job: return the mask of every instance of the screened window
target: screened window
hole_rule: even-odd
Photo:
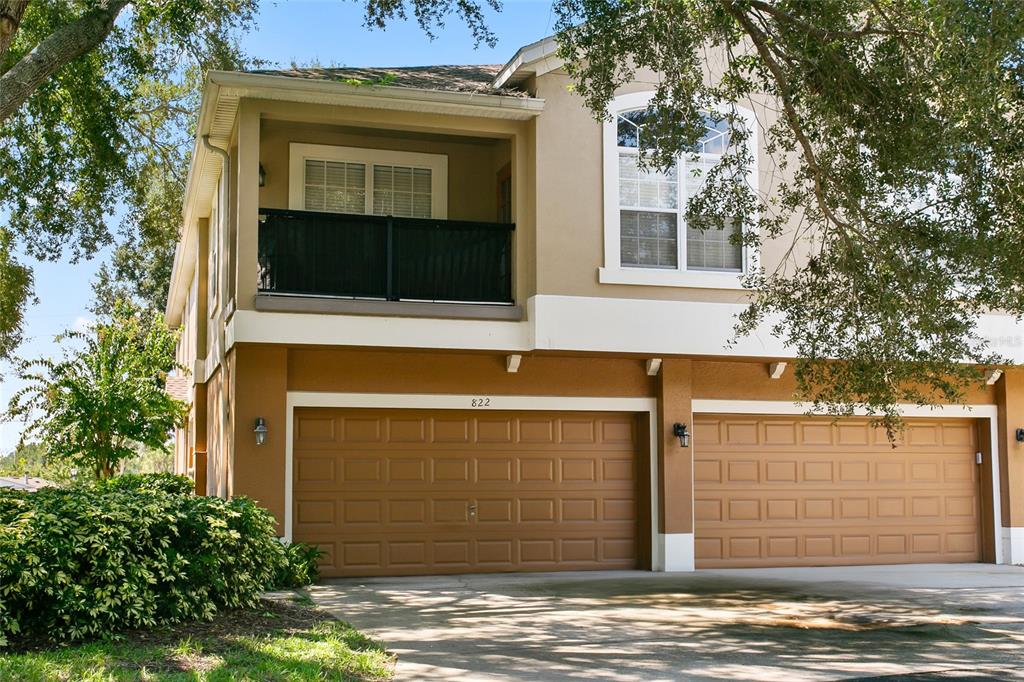
[[[305,179],[304,210],[348,213],[364,213],[366,201],[366,165],[359,163],[305,159]]]
[[[699,229],[699,220],[687,224],[686,207],[688,199],[700,190],[710,170],[716,165],[729,146],[729,122],[705,116],[705,133],[690,150],[697,155],[697,160],[681,159],[667,170],[640,169],[639,150],[648,114],[647,108],[620,112],[616,118],[616,125],[620,263],[621,267],[640,268],[680,269],[680,260],[690,270],[743,271],[742,245],[731,243],[731,237],[739,231],[738,224],[729,223],[726,230]]]
[[[373,213],[377,215],[389,215],[401,217],[431,218],[431,170],[427,168],[417,168],[374,164],[373,169]]]
[[[291,207],[311,211],[421,218],[446,218],[447,156],[410,152],[292,143],[291,154],[289,202]]]

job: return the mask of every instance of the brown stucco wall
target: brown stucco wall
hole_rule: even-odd
[[[682,448],[678,439],[673,433],[673,425],[678,422],[685,424],[692,431],[692,401],[694,393],[693,361],[686,359],[671,358],[663,360],[658,383],[658,416],[661,439],[659,450],[659,512],[661,533],[693,533],[693,461],[692,448]]]
[[[505,355],[489,354],[329,350],[293,349],[289,354],[289,390],[355,392],[444,393],[473,393],[584,396],[653,396],[654,379],[646,375],[643,359],[525,355],[517,373],[505,372]]]
[[[996,385],[999,410],[999,426],[1002,515],[1002,525],[1009,527],[1024,527],[1024,443],[1017,442],[1015,436],[1016,429],[1024,427],[1024,368],[1007,369],[1003,377]]]
[[[231,493],[252,496],[282,521],[284,514],[284,490],[286,394],[291,391],[469,394],[492,395],[633,396],[659,398],[658,426],[661,434],[659,468],[664,474],[660,481],[660,526],[666,533],[687,533],[693,530],[692,498],[678,492],[691,490],[693,473],[690,453],[681,449],[670,428],[677,421],[690,425],[691,401],[696,398],[791,401],[794,386],[791,367],[780,381],[770,379],[763,361],[716,361],[665,357],[659,376],[647,376],[643,357],[554,354],[525,354],[518,373],[505,372],[505,356],[493,353],[427,352],[357,349],[349,350],[237,344],[229,354],[232,403],[230,440],[234,442],[233,458],[223,456],[216,415],[222,378],[218,369],[208,386],[209,478],[208,490],[213,494],[232,477]],[[1002,456],[1004,524],[1024,525],[1024,464],[1024,448],[1012,441],[1013,430],[1024,411],[1024,371],[1010,371],[1005,380],[1007,389],[975,391],[970,400],[977,405],[1007,400],[999,433],[1010,441],[1009,456]],[[265,417],[270,431],[267,444],[257,447],[251,430],[257,416]]]
[[[758,400],[793,400],[796,387],[792,362],[788,365],[782,377],[774,381],[768,375],[768,362],[744,361],[722,361],[702,360],[694,362],[694,397],[704,399]],[[976,386],[969,390],[965,400],[969,404],[994,404],[996,400],[996,393],[993,387]]]
[[[234,431],[234,494],[249,496],[273,513],[279,524],[278,531],[283,534],[284,500],[286,410],[287,376],[287,349],[279,346],[250,346],[240,345],[234,349],[236,364],[235,371],[233,423]],[[257,416],[266,419],[268,430],[267,442],[261,446],[256,445],[253,430]]]

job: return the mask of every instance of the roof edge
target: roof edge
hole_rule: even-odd
[[[498,73],[490,86],[496,90],[504,87],[508,84],[516,84],[529,75],[541,75],[561,66],[563,62],[555,56],[558,47],[556,38],[552,35],[520,48]]]

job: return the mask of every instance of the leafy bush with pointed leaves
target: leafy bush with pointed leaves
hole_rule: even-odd
[[[318,561],[322,553],[318,547],[299,542],[294,542],[284,546],[285,554],[285,559],[275,578],[275,585],[279,588],[294,588],[310,584],[316,580],[319,574]]]
[[[285,549],[278,540],[272,515],[244,496],[230,500],[191,495],[191,483],[183,477],[159,476],[127,476],[96,484],[46,489],[33,493],[0,489],[0,646],[15,637],[69,641],[106,635],[116,630],[211,618],[218,609],[254,606],[261,591],[275,587],[282,576],[312,580],[316,568],[303,573],[300,564],[290,567],[289,560],[302,556],[301,548]]]
[[[175,495],[190,495],[196,486],[193,481],[184,476],[162,473],[154,474],[123,474],[109,479],[99,480],[92,484],[95,489],[108,491],[143,492],[163,493]]]

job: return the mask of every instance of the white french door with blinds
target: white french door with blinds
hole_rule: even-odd
[[[289,177],[289,209],[298,210],[420,218],[447,219],[447,190],[448,160],[446,155],[425,153],[298,143],[291,143],[290,148]]]

